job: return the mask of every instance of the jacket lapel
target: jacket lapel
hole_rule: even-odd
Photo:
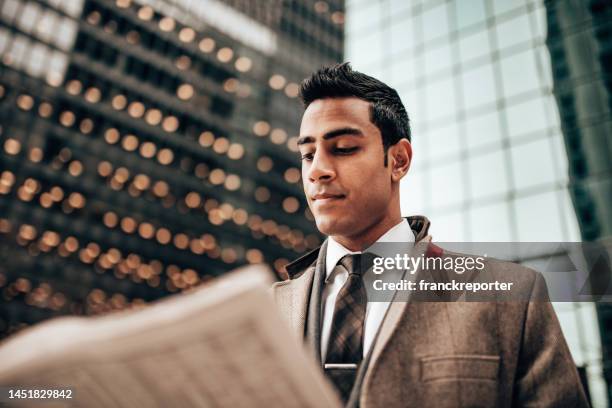
[[[276,283],[272,290],[274,298],[280,312],[289,325],[297,339],[301,340],[305,339],[315,356],[320,360],[320,295],[325,276],[325,260],[327,245],[327,239],[320,248],[315,262],[306,268],[302,274],[292,279]]]
[[[363,388],[361,395],[361,400],[364,401],[368,396],[368,385],[374,371],[379,360],[381,354],[388,345],[390,339],[397,329],[400,322],[406,311],[410,299],[398,299],[399,292],[396,292],[382,322],[375,340],[373,343],[366,371],[362,377],[357,379],[360,383],[354,388],[359,389]],[[416,251],[411,255],[414,257],[419,257],[426,252],[432,237],[428,235],[421,238],[414,247]],[[420,268],[416,272],[416,280],[422,279],[429,272]]]
[[[397,291],[389,307],[381,324],[376,340],[373,344],[373,350],[370,365],[374,364],[391,336],[396,329],[399,322],[405,310],[408,303],[405,299],[397,299],[398,295]],[[412,255],[415,257],[419,257],[427,248],[427,244],[432,238],[428,236],[419,241],[414,248],[418,250]],[[416,273],[417,281],[427,272],[420,268]]]
[[[327,247],[328,242],[326,238],[321,247],[315,264],[310,301],[308,307],[306,334],[307,341],[317,361],[323,366],[321,355],[321,295],[326,274],[326,269],[325,271]]]
[[[307,314],[310,295],[315,269],[314,265],[307,268],[303,274],[297,279],[282,281],[273,285],[272,292],[279,311],[284,319],[289,325],[297,340],[303,341],[305,332],[305,325]]]

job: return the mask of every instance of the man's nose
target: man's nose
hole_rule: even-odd
[[[310,182],[323,181],[330,181],[334,179],[336,175],[334,169],[333,164],[329,158],[326,154],[320,154],[318,151],[314,156],[308,173],[308,177]]]

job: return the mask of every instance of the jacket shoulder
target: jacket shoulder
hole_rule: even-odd
[[[496,278],[502,279],[522,286],[524,285],[533,286],[538,279],[543,279],[542,274],[539,272],[526,266],[513,262],[501,260],[493,258],[486,258],[485,265],[488,271]]]
[[[544,300],[548,297],[545,279],[540,272],[526,266],[514,262],[488,257],[484,257],[483,263],[484,267],[480,270],[472,270],[471,273],[466,273],[463,279],[474,281],[496,282],[511,284],[512,290],[507,294],[513,294],[515,300]],[[470,258],[475,259],[482,256],[476,255],[459,253],[445,250],[441,250],[439,256],[446,258],[462,258],[466,259]]]

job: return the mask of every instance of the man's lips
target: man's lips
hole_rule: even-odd
[[[312,200],[315,201],[329,201],[338,199],[342,199],[346,196],[342,194],[340,194],[339,194],[320,193],[313,196],[312,195]]]

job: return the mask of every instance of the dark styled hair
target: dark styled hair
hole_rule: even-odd
[[[411,134],[408,114],[396,90],[377,79],[352,69],[349,62],[325,67],[318,70],[309,77],[303,80],[300,87],[300,96],[305,108],[316,100],[327,98],[352,97],[357,97],[370,103],[370,121],[377,126],[381,133],[385,155],[388,148],[403,138],[411,140]]]

